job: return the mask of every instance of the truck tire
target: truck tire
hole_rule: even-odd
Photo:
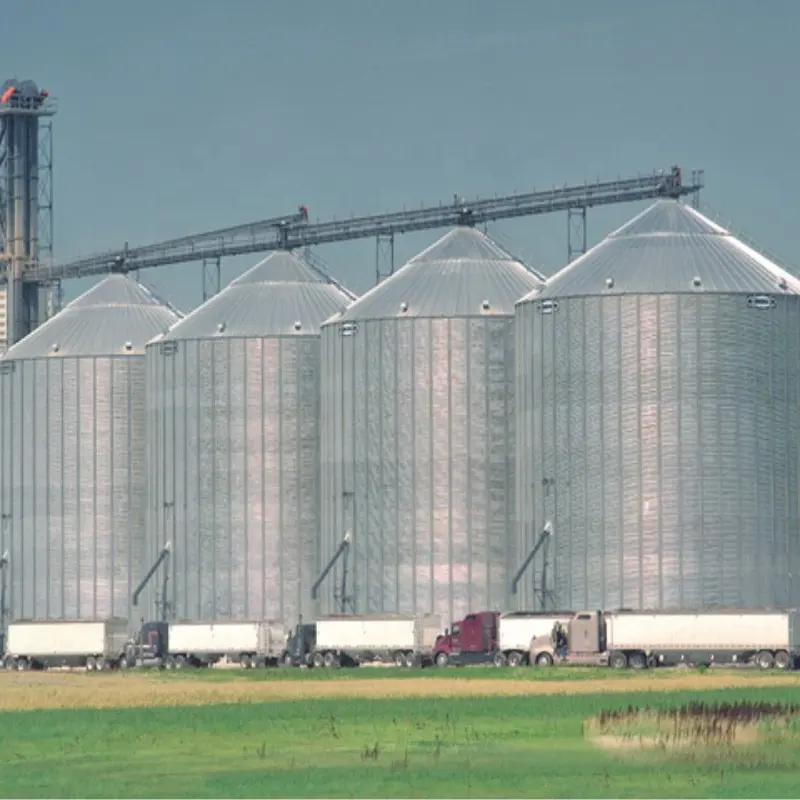
[[[253,666],[253,662],[248,654],[241,654],[239,658],[239,663],[242,669],[251,669]]]
[[[326,652],[324,656],[324,666],[330,669],[340,666],[340,660],[334,652]]]
[[[642,653],[637,653],[630,654],[628,661],[629,665],[632,669],[639,670],[646,669],[648,665],[646,656]]]
[[[435,657],[435,663],[437,667],[443,668],[449,666],[449,657],[447,653],[443,652],[438,652]]]
[[[774,665],[775,659],[770,651],[762,650],[756,655],[756,664],[761,669],[769,669]]]
[[[97,670],[97,662],[94,656],[88,656],[86,660],[85,665],[87,672],[91,672]]]
[[[416,655],[412,652],[407,652],[404,656],[404,663],[407,668],[414,668],[416,665]]]
[[[406,666],[405,654],[401,652],[396,652],[393,656],[393,662],[395,667],[402,668]]]
[[[312,663],[314,667],[318,668],[322,668],[325,666],[325,662],[324,655],[318,652],[315,652],[312,657]]]
[[[176,667],[176,661],[175,657],[171,655],[167,655],[164,660],[164,665],[165,669],[170,670],[174,670]]]
[[[16,670],[17,662],[16,658],[12,656],[7,656],[4,662],[4,666],[6,670],[13,671],[11,670]]]
[[[609,660],[609,665],[614,669],[625,669],[628,665],[628,657],[624,652],[618,651],[613,651]]]
[[[776,651],[774,664],[777,669],[786,670],[791,668],[792,664],[792,659],[789,653],[785,650],[781,650],[777,652]]]
[[[507,660],[505,654],[501,652],[496,652],[493,657],[493,662],[496,667],[501,668],[507,666]]]
[[[507,656],[507,660],[508,666],[515,668],[521,666],[524,662],[524,656],[522,652],[516,651],[510,651]]]
[[[98,671],[104,671],[108,668],[108,664],[104,657],[101,656],[96,658],[95,665],[95,669]]]
[[[546,652],[544,652],[537,655],[535,662],[536,666],[543,667],[549,667],[553,665],[553,658],[551,654]]]

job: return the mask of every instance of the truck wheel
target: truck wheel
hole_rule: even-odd
[[[629,666],[633,669],[637,670],[641,670],[646,669],[647,665],[647,659],[643,653],[632,653],[629,658]]]
[[[765,650],[758,652],[756,659],[756,663],[760,669],[769,669],[775,664],[775,660],[771,652]]]
[[[24,657],[20,657],[15,660],[15,666],[17,671],[23,671],[27,670],[29,665],[28,660]]]
[[[653,669],[657,668],[659,664],[658,656],[654,654],[650,654],[647,658],[647,668]]]
[[[507,660],[505,656],[502,652],[494,653],[493,661],[494,665],[499,668],[506,667],[507,665]]]
[[[16,670],[17,666],[17,660],[13,656],[9,656],[4,660],[4,665],[6,670]]]
[[[334,652],[326,652],[324,658],[324,666],[331,669],[340,666],[339,660],[337,656]]]
[[[407,668],[413,668],[416,666],[415,661],[416,660],[414,652],[407,652],[404,657],[404,663]]]
[[[98,671],[103,671],[107,669],[108,665],[104,657],[97,657],[95,664],[95,669]]]
[[[253,667],[253,664],[250,656],[246,654],[241,654],[239,661],[241,668],[245,669],[249,669]]]
[[[406,666],[405,656],[402,652],[398,652],[393,655],[393,662],[396,667],[401,668]]]
[[[313,666],[319,668],[323,668],[325,665],[325,660],[323,654],[318,652],[313,654],[312,659]]]
[[[792,660],[788,652],[781,650],[776,653],[774,663],[777,669],[785,670],[790,668]]]
[[[92,656],[88,656],[85,663],[86,668],[87,672],[95,671],[97,667],[96,659]]]
[[[286,653],[283,655],[282,662],[283,666],[288,667],[293,667],[293,659],[291,653]]]
[[[524,661],[524,656],[521,652],[517,651],[511,651],[507,656],[507,662],[510,667],[518,667],[522,665]]]
[[[171,655],[167,655],[164,661],[164,665],[167,670],[174,670],[176,667],[176,662],[175,658]]]
[[[610,666],[614,669],[625,669],[628,665],[628,658],[624,652],[616,651],[611,654],[609,662]]]
[[[540,667],[549,667],[553,665],[553,658],[551,654],[546,652],[538,654],[535,660],[535,664]]]
[[[448,654],[444,652],[438,652],[435,657],[435,663],[437,667],[441,667],[443,668],[448,666],[450,660]]]

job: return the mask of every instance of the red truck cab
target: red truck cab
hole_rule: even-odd
[[[467,615],[464,619],[453,623],[450,628],[437,638],[434,648],[434,663],[438,666],[476,664],[492,662],[497,646],[499,611],[485,611]]]

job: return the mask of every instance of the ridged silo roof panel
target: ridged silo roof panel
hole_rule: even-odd
[[[127,355],[143,353],[148,341],[174,324],[181,317],[178,313],[164,305],[143,286],[123,275],[115,274],[109,276],[65,307],[62,311],[10,348],[4,356],[5,360],[14,360],[45,357],[65,357]]]
[[[707,293],[769,293],[800,294],[800,280],[692,208],[673,200],[660,200],[551,277],[543,290],[535,295],[536,300],[563,297],[605,295]],[[533,293],[522,300],[535,299]]]
[[[341,289],[327,282],[302,260],[288,252],[276,252],[243,274],[217,295],[188,315],[159,340],[188,340],[227,337],[257,337],[317,335],[323,322],[346,307],[351,300]]]
[[[340,316],[329,322],[398,318],[463,317],[513,313],[514,305],[521,296],[535,290],[542,285],[543,278],[520,263],[487,236],[471,228],[461,227],[453,230],[411,260],[393,275],[356,301]],[[483,307],[484,302],[489,304],[488,310]]]

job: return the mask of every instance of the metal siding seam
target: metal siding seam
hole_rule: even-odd
[[[436,532],[434,511],[435,507],[435,482],[437,478],[435,463],[435,443],[434,424],[435,416],[433,366],[434,359],[433,336],[433,323],[432,319],[427,319],[427,351],[428,379],[428,436],[429,484],[430,490],[428,494],[429,530],[429,571],[430,608],[435,608],[435,590],[436,586],[435,567],[435,546],[434,541]]]
[[[624,552],[624,537],[625,519],[624,496],[624,441],[622,405],[623,401],[623,374],[624,366],[622,358],[623,346],[623,297],[617,295],[616,299],[617,311],[616,315],[617,357],[617,371],[616,378],[618,387],[617,400],[619,406],[616,410],[618,429],[618,480],[619,524],[618,549],[619,591],[619,607],[625,607]]]
[[[447,520],[448,530],[448,600],[449,614],[452,619],[454,610],[453,551],[453,448],[452,411],[453,398],[452,393],[452,332],[453,320],[447,320],[447,410],[447,457],[446,468],[447,472],[448,506]]]
[[[396,460],[394,473],[395,483],[395,561],[395,600],[396,608],[401,609],[401,586],[402,576],[400,538],[403,534],[400,518],[401,487],[400,482],[400,469],[401,455],[399,430],[400,426],[399,413],[399,381],[400,321],[395,326],[393,370],[394,401],[394,451]],[[406,457],[404,452],[402,457]]]
[[[509,374],[511,366],[509,362],[508,351],[512,347],[512,359],[514,354],[513,336],[514,332],[513,316],[510,320],[506,318],[502,324],[504,380],[505,387],[504,396],[504,443],[505,457],[504,461],[505,473],[504,508],[504,543],[505,567],[503,580],[506,587],[500,599],[506,608],[508,603],[508,578],[511,571],[513,518],[510,506],[513,497],[515,474],[512,464],[516,450],[514,438],[517,429],[512,424],[516,419],[516,398],[514,392],[513,374]],[[492,584],[489,573],[487,580],[487,602],[492,606]],[[513,408],[509,408],[512,396],[515,402]]]
[[[483,337],[484,369],[483,384],[485,400],[485,415],[483,429],[485,438],[484,447],[483,481],[484,485],[484,503],[483,528],[479,534],[484,538],[482,552],[485,546],[487,562],[487,574],[491,574],[489,564],[491,557],[491,550],[489,536],[491,528],[491,459],[490,436],[491,410],[490,401],[491,397],[490,342],[489,328],[485,323],[482,327]]]
[[[638,582],[638,608],[644,607],[644,583],[646,579],[644,568],[644,521],[643,498],[644,482],[643,478],[644,464],[644,455],[642,445],[642,422],[643,408],[642,385],[642,348],[641,325],[641,296],[637,296],[635,300],[636,306],[636,363],[637,429],[638,444],[637,451],[637,497],[638,535],[637,539],[639,576]]]
[[[656,436],[657,446],[657,468],[658,476],[657,480],[658,492],[657,517],[658,555],[658,587],[659,607],[664,608],[664,567],[663,558],[664,554],[663,531],[663,448],[664,444],[663,429],[663,409],[661,377],[662,369],[662,297],[656,296],[656,379],[656,395],[659,399]]]
[[[697,432],[695,444],[695,453],[697,457],[703,450],[702,446],[704,425],[701,390],[702,374],[700,353],[702,353],[702,316],[701,301],[695,296],[693,297],[695,316],[694,324],[696,343],[695,372],[694,383],[696,388],[697,404]],[[700,496],[700,517],[699,542],[698,549],[701,554],[701,560],[705,549],[705,491],[704,472],[701,468],[699,472]],[[701,606],[705,606],[707,601],[706,596],[703,565],[702,564],[698,574],[700,582],[699,593]]]
[[[408,362],[410,377],[410,394],[411,426],[410,437],[412,453],[411,457],[412,465],[410,473],[412,502],[411,507],[416,510],[417,506],[417,491],[416,416],[416,400],[417,374],[414,368],[414,362],[416,350],[416,329],[418,322],[415,320],[410,323],[410,346]],[[419,610],[418,599],[417,568],[417,515],[415,511],[412,515],[411,566],[412,607],[415,612]]]
[[[722,449],[723,445],[722,422],[722,417],[724,410],[720,402],[717,406],[715,433],[716,441],[716,460],[715,501],[720,528],[715,532],[719,539],[714,545],[717,552],[718,563],[709,564],[710,569],[718,570],[719,589],[720,595],[712,605],[725,606],[725,574],[724,570],[725,560],[725,550],[723,541],[727,534],[725,527],[721,480],[722,482],[723,464]],[[714,306],[714,314],[715,336],[720,337],[722,329],[721,298],[717,296],[713,298]],[[714,367],[715,375],[715,387],[723,387],[723,374],[721,361],[717,360]]]
[[[607,601],[608,597],[607,577],[608,561],[607,534],[607,519],[605,481],[606,437],[606,412],[604,399],[605,357],[605,338],[603,334],[605,328],[604,313],[607,300],[601,296],[598,301],[598,323],[599,338],[598,353],[599,363],[598,367],[599,399],[600,448],[599,457],[603,463],[599,472],[600,496],[600,533],[602,549],[600,556],[600,598]]]
[[[472,327],[468,319],[464,321],[465,327],[465,402],[466,418],[465,422],[467,431],[466,440],[466,520],[468,571],[467,575],[470,606],[472,608],[473,566],[473,533],[472,479],[473,475],[472,458],[473,427],[472,422],[472,394],[471,377],[472,355],[471,347],[472,339]],[[481,566],[485,567],[484,578],[487,587],[490,587],[490,579],[489,558],[487,564]],[[487,590],[487,606],[491,606],[491,595]]]
[[[233,412],[231,400],[232,396],[232,383],[231,338],[226,338],[222,343],[226,368],[225,372],[226,380],[226,402],[227,422],[226,426],[227,436],[226,446],[227,454],[226,473],[224,477],[226,485],[227,513],[228,562],[227,567],[227,616],[232,617],[234,610],[233,579],[233,542],[234,538],[233,521],[233,502],[231,494],[232,486],[231,476],[232,472],[233,428],[232,423]]]
[[[259,399],[261,440],[261,489],[260,493],[261,507],[261,561],[262,575],[261,598],[261,619],[266,618],[266,601],[267,597],[266,586],[267,561],[266,554],[266,436],[262,434],[265,429],[265,352],[264,341],[262,340],[259,347],[260,377],[260,394]]]

